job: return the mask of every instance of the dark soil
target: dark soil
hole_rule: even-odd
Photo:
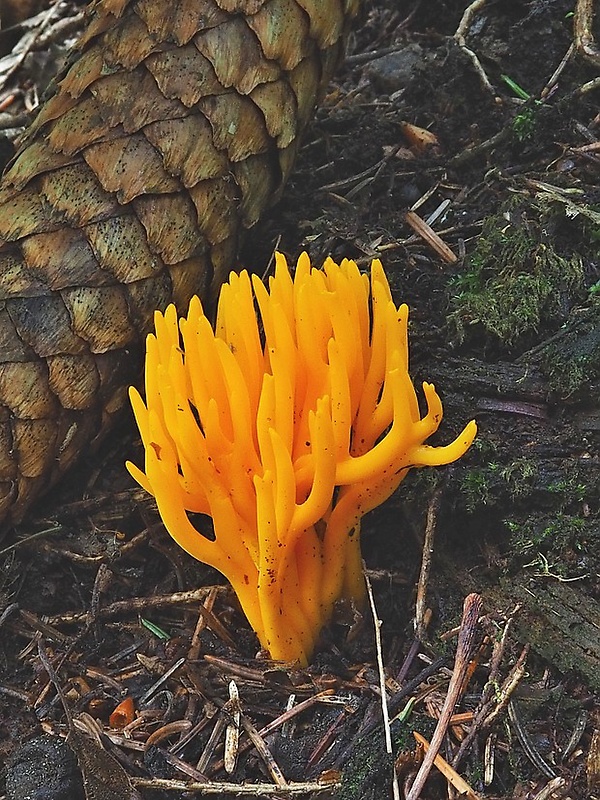
[[[291,695],[308,706],[292,721],[263,737],[288,782],[330,781],[339,800],[390,797],[394,762],[402,797],[422,758],[412,731],[430,741],[456,655],[456,633],[465,594],[480,592],[485,612],[477,627],[469,679],[441,753],[450,764],[472,723],[476,731],[455,767],[480,798],[600,797],[600,713],[595,699],[600,686],[600,257],[600,168],[599,59],[575,49],[554,82],[550,80],[574,40],[573,3],[557,0],[486,3],[467,26],[465,43],[481,69],[454,36],[467,5],[464,0],[431,3],[366,0],[344,64],[315,118],[282,201],[249,236],[240,262],[263,273],[276,246],[293,259],[305,248],[316,265],[327,256],[355,258],[361,266],[381,257],[397,299],[411,308],[411,360],[415,380],[434,380],[444,400],[446,421],[439,436],[445,442],[475,415],[480,431],[474,447],[455,467],[410,474],[392,500],[364,521],[363,552],[378,608],[391,714],[407,711],[391,724],[394,756],[386,754],[372,618],[342,607],[307,671],[288,670],[257,657],[257,642],[218,574],[192,561],[168,539],[151,500],[135,487],[123,467],[124,458],[142,459],[131,418],[39,507],[35,516],[3,542],[0,623],[0,762],[7,764],[0,785],[9,798],[86,798],[184,797],[177,784],[159,786],[155,779],[273,783],[274,778],[246,732],[241,734],[238,763],[228,776],[222,768],[224,729],[237,708],[227,686],[235,680],[245,718],[259,730],[282,714]],[[436,534],[435,555],[426,588],[431,621],[417,641],[412,624],[427,514]],[[444,203],[431,227],[458,258],[445,260],[407,224],[408,210],[427,220]],[[44,794],[18,783],[41,764],[53,763],[52,792]],[[122,733],[109,717],[126,694],[135,702],[136,720]],[[31,87],[44,54],[34,54],[6,87]],[[447,782],[435,768],[421,798],[447,797]],[[433,134],[425,147],[415,144],[412,125]],[[48,734],[70,736],[67,756]],[[92,747],[80,729],[90,730],[102,747]],[[591,31],[600,42],[598,18]],[[72,765],[73,750],[84,778]]]

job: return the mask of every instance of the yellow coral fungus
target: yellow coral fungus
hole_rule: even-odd
[[[275,274],[267,287],[254,275],[232,273],[221,291],[214,333],[198,298],[192,299],[187,317],[178,321],[174,306],[155,316],[156,335],[148,335],[146,361],[146,403],[133,388],[130,397],[145,448],[145,473],[132,464],[127,465],[134,478],[155,497],[167,531],[189,554],[221,571],[232,585],[263,647],[275,658],[305,664],[338,598],[363,599],[359,533],[361,517],[390,496],[411,467],[447,464],[463,455],[475,437],[476,425],[472,421],[450,445],[435,448],[424,444],[442,419],[442,405],[432,384],[423,384],[428,413],[422,418],[408,369],[407,306],[395,307],[381,262],[373,261],[369,280],[351,260],[338,265],[328,258],[322,270],[312,269],[307,254],[300,255],[293,279],[284,256],[277,254]],[[211,515],[215,536],[206,536],[194,527],[187,512]],[[265,332],[261,337],[255,303]]]

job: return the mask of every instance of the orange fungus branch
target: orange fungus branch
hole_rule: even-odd
[[[442,404],[432,384],[423,384],[428,413],[421,419],[416,393],[408,372],[407,306],[395,307],[381,262],[373,261],[369,278],[350,260],[338,265],[328,258],[322,270],[312,269],[307,254],[300,255],[293,279],[284,256],[277,254],[275,274],[266,285],[246,272],[232,273],[221,291],[214,332],[197,297],[192,300],[187,317],[179,320],[173,305],[155,316],[156,333],[147,337],[145,401],[131,388],[131,402],[145,448],[145,472],[129,462],[131,475],[154,496],[165,526],[177,543],[194,557],[226,575],[263,647],[276,659],[306,663],[337,599],[344,597],[360,601],[364,591],[361,570],[359,526],[363,515],[390,497],[411,467],[447,464],[461,457],[472,443],[477,428],[473,420],[450,445],[430,448],[424,441],[436,431],[442,418]],[[215,536],[211,541],[190,523],[188,511],[212,516]]]

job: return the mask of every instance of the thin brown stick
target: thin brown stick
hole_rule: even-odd
[[[475,16],[486,4],[488,0],[474,0],[464,11],[458,27],[454,35],[455,39],[462,45],[464,45],[466,36]]]
[[[523,650],[517,662],[504,682],[498,694],[493,690],[500,682],[500,666],[505,650],[508,634],[516,615],[520,609],[520,605],[516,605],[511,613],[504,627],[503,633],[500,639],[494,642],[488,679],[474,719],[452,762],[453,766],[457,768],[475,737],[489,729],[491,723],[506,706],[514,689],[524,674],[524,665],[529,648]]]
[[[337,782],[325,783],[314,782],[288,783],[284,786],[263,783],[259,784],[240,784],[228,782],[188,782],[156,778],[150,779],[133,777],[130,782],[136,787],[157,790],[211,794],[230,794],[236,796],[254,797],[269,796],[284,797],[288,796],[309,795],[316,793],[331,792],[339,788],[341,784]]]
[[[442,486],[438,484],[433,493],[428,506],[422,553],[421,567],[418,581],[415,608],[415,633],[419,641],[423,639],[426,628],[426,612],[427,590],[434,547],[435,533],[442,492]]]
[[[314,706],[313,705],[333,699],[334,689],[327,689],[316,695],[310,697],[282,713],[278,718],[270,722],[259,731],[259,735],[264,738],[294,718],[299,714]],[[209,771],[212,775],[217,772],[224,766],[223,760],[219,760]],[[239,748],[239,755],[252,747],[250,741],[245,741]]]
[[[201,754],[196,766],[196,769],[203,773],[206,770],[218,743],[222,733],[224,732],[228,721],[224,715],[220,715],[217,719],[206,744]],[[224,761],[219,762],[219,766],[224,766]]]
[[[578,0],[576,7],[574,21],[574,41],[576,49],[584,58],[595,66],[600,68],[600,50],[595,42],[593,32],[594,0]]]
[[[207,627],[206,612],[212,613],[217,594],[214,585],[203,602],[203,607],[204,611],[199,611],[198,617],[187,656],[188,661],[195,661],[199,658],[201,646],[201,632]]]
[[[464,602],[462,619],[458,639],[455,663],[447,694],[430,745],[408,794],[406,800],[418,800],[441,746],[455,707],[460,697],[472,652],[482,606],[482,599],[480,595],[473,593],[466,597]]]
[[[208,586],[193,590],[173,593],[168,595],[158,595],[146,597],[132,598],[126,600],[118,601],[98,609],[97,619],[109,619],[120,616],[128,612],[139,612],[151,608],[158,608],[181,604],[196,604],[203,601],[213,588],[223,591],[227,591],[227,587],[212,587]],[[84,611],[46,617],[46,622],[53,625],[62,624],[77,624],[87,622],[89,612]],[[198,609],[200,614],[204,614],[206,610],[201,605]]]
[[[49,25],[58,8],[62,0],[53,0],[52,4],[46,12],[44,12],[39,25],[35,30],[30,33],[27,41],[21,43],[22,47],[21,51],[12,67],[7,70],[0,80],[0,90],[3,89],[9,79],[19,68],[33,48],[38,40]]]
[[[288,785],[279,765],[278,765],[263,738],[255,727],[246,716],[242,716],[242,725],[249,736],[255,748],[267,767],[270,774],[277,786],[284,788]]]
[[[454,35],[454,39],[463,52],[469,57],[473,64],[475,70],[484,88],[494,96],[496,93],[476,53],[467,46],[466,41],[466,35],[475,15],[487,2],[487,0],[473,0],[464,12],[458,27]]]
[[[381,642],[381,627],[382,623],[378,616],[371,584],[366,573],[365,578],[369,602],[373,618],[379,679],[380,685],[382,714],[386,746],[386,752],[392,756],[393,750],[390,726],[386,683]],[[393,768],[392,783],[393,794],[394,800],[399,800],[400,796],[400,790],[395,768]],[[363,563],[363,573],[365,573],[365,567]]]
[[[527,644],[522,650],[516,663],[507,678],[503,683],[498,694],[497,703],[495,709],[485,719],[483,723],[484,731],[491,727],[498,717],[506,708],[511,699],[512,695],[526,673],[526,662],[530,647]]]
[[[539,97],[543,99],[547,97],[558,82],[560,76],[571,58],[575,48],[574,43],[571,43],[565,55],[552,75],[548,80]]]

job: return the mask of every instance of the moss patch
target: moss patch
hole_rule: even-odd
[[[480,337],[483,332],[488,343],[500,343],[509,346],[533,344],[533,336],[543,328],[554,330],[563,323],[573,305],[585,297],[586,278],[581,243],[592,239],[589,232],[589,219],[570,219],[559,205],[531,202],[520,196],[505,203],[499,212],[486,220],[474,251],[468,259],[464,272],[456,277],[452,283],[454,294],[449,320],[455,336],[460,342],[472,333]],[[564,231],[564,236],[557,236],[559,229]]]

